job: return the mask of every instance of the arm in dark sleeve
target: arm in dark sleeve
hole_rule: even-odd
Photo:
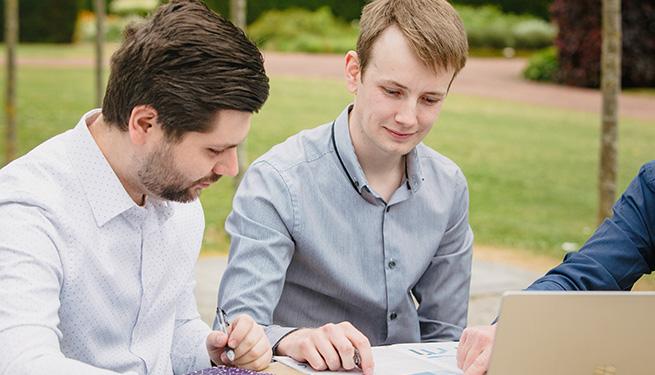
[[[650,162],[642,167],[638,175],[631,183],[615,205],[612,218],[606,219],[578,252],[567,254],[564,261],[530,286],[527,290],[630,290],[636,281],[643,275],[652,272],[655,268],[655,254],[653,232],[655,228],[655,162]]]

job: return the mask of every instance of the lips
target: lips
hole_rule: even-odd
[[[400,140],[405,140],[409,138],[416,133],[404,133],[395,131],[391,129],[385,127],[384,129],[392,136],[392,138]]]

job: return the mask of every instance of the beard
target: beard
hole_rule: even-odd
[[[164,143],[158,148],[147,156],[137,173],[142,185],[146,188],[147,192],[159,198],[166,200],[184,203],[190,202],[198,198],[200,194],[200,189],[194,187],[202,183],[212,183],[217,181],[221,176],[213,173],[209,176],[191,182],[184,174],[175,167],[175,162],[171,148],[168,143]]]

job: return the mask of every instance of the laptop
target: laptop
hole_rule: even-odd
[[[487,375],[655,375],[655,292],[508,292],[503,295],[495,339]]]

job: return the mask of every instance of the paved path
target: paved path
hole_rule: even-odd
[[[507,290],[519,290],[526,287],[541,274],[517,267],[485,260],[474,260],[473,264],[471,292],[468,321],[470,325],[487,324],[495,318],[498,310],[501,294]],[[216,306],[217,293],[219,281],[227,262],[227,256],[202,256],[196,267],[196,297],[201,315],[206,322],[212,323]]]
[[[595,113],[600,113],[601,105],[601,95],[599,90],[579,88],[528,81],[523,79],[521,73],[527,62],[524,58],[507,59],[503,58],[469,58],[467,64],[453,84],[452,92],[514,101],[523,103]],[[344,57],[337,55],[332,55],[265,52],[266,71],[272,75],[304,76],[343,79]],[[622,94],[619,101],[620,115],[642,120],[655,121],[655,96]]]
[[[523,58],[506,59],[502,58],[469,58],[467,64],[455,81],[452,88],[453,92],[550,107],[577,110],[592,113],[600,114],[601,98],[599,90],[588,89],[533,82],[522,79],[521,72],[528,61]],[[266,71],[273,76],[290,76],[313,77],[332,79],[343,79],[344,58],[340,55],[264,52]],[[619,101],[619,111],[621,116],[655,122],[655,96],[649,95],[621,94]],[[21,57],[17,60],[19,65],[53,67],[86,67],[93,66],[93,57],[75,58]],[[4,64],[4,58],[0,56],[0,64]],[[108,66],[108,59],[104,65]]]

